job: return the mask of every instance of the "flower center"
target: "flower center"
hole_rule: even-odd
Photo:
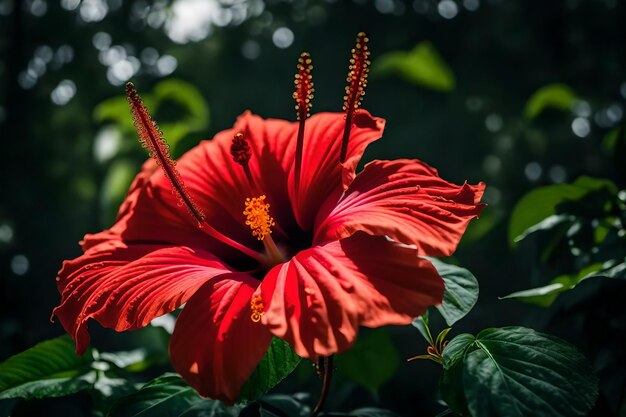
[[[270,204],[265,202],[267,196],[263,194],[258,197],[248,197],[245,201],[245,208],[243,213],[246,217],[245,224],[250,227],[252,233],[258,240],[262,241],[266,250],[266,256],[262,263],[270,267],[281,263],[287,260],[284,254],[277,246],[271,236],[272,231],[271,228],[277,225],[269,212]],[[242,166],[249,184],[250,190],[252,194],[258,194],[257,189],[248,164],[251,157],[250,146],[241,132],[234,135],[231,145],[231,154],[235,162]]]
[[[251,228],[253,236],[257,237],[258,240],[264,240],[272,232],[270,227],[275,226],[275,222],[269,213],[270,204],[265,203],[266,195],[261,195],[260,197],[246,198],[245,205],[244,215],[246,215],[246,220],[245,224]]]

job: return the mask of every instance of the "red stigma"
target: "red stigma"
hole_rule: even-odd
[[[244,137],[242,133],[237,133],[234,137],[231,146],[231,154],[235,162],[241,165],[247,165],[249,161],[251,156],[250,151],[250,147]]]
[[[346,119],[342,141],[341,151],[339,159],[340,163],[344,163],[347,157],[348,146],[353,114],[358,111],[360,105],[365,94],[365,88],[367,85],[367,76],[369,72],[370,61],[368,59],[370,53],[368,45],[369,40],[363,31],[357,34],[355,47],[351,50],[352,56],[350,60],[349,70],[347,78],[348,84],[345,88],[345,92],[343,109],[346,113],[344,118]]]
[[[345,88],[345,92],[343,110],[349,112],[357,110],[361,104],[367,84],[367,76],[369,72],[369,67],[371,63],[368,59],[370,53],[368,45],[369,39],[364,32],[357,33],[355,48],[351,49],[352,56],[350,60],[349,70],[347,78],[348,84]]]
[[[310,111],[312,106],[312,102],[314,89],[314,85],[311,72],[313,68],[311,56],[308,52],[303,52],[299,58],[294,82],[295,86],[295,91],[292,95],[296,102],[295,108],[298,120],[303,120],[310,116]]]
[[[138,139],[142,146],[148,149],[150,155],[162,169],[165,175],[171,183],[175,192],[180,200],[182,204],[186,205],[189,211],[201,227],[206,215],[197,207],[188,193],[181,177],[178,171],[175,167],[175,162],[171,156],[169,147],[162,133],[157,124],[152,118],[132,83],[128,82],[126,85],[126,92],[128,101],[130,105],[134,124],[137,129]]]

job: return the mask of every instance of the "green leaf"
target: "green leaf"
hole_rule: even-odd
[[[602,264],[596,263],[586,267],[576,274],[567,274],[561,275],[553,279],[548,285],[536,288],[515,292],[500,298],[501,299],[510,299],[514,298],[527,303],[538,305],[542,307],[549,307],[561,293],[572,290],[578,286],[583,281],[594,278],[611,278],[626,279],[626,261],[621,262],[613,260]]]
[[[189,416],[198,414],[189,411],[200,409],[204,411],[203,416],[212,417],[233,417],[238,415],[239,407],[230,408],[215,400],[204,399],[192,388],[185,383],[178,374],[165,374],[146,384],[138,391],[119,399],[110,410],[108,416],[113,417],[131,417],[148,416],[177,417],[188,413]]]
[[[481,239],[493,230],[504,218],[503,212],[497,210],[491,209],[489,210],[484,210],[480,215],[480,221],[474,221],[470,222],[466,230],[459,245],[468,246]]]
[[[208,127],[210,116],[209,107],[197,88],[191,84],[181,80],[173,79],[167,79],[156,84],[152,91],[140,94],[144,103],[161,128],[170,147],[174,148],[178,142],[190,133],[203,131]],[[94,110],[94,119],[98,122],[110,121],[114,123],[127,134],[135,131],[128,103],[124,96],[117,96],[101,102]],[[161,113],[156,114],[164,108],[175,106],[177,111],[172,111],[170,117],[162,117]]]
[[[442,364],[445,370],[449,369],[453,366],[460,360],[464,357],[466,351],[469,346],[476,341],[476,338],[470,334],[465,333],[458,335],[449,342],[443,352]]]
[[[100,193],[101,220],[102,224],[107,225],[112,223],[116,216],[118,208],[124,199],[137,172],[137,164],[129,160],[121,159],[112,163],[108,169],[103,181]]]
[[[451,326],[470,312],[478,299],[479,291],[478,281],[472,273],[466,269],[454,265],[448,264],[434,258],[428,258],[442,277],[445,283],[445,290],[442,304],[436,307],[444,318],[449,327]]]
[[[558,184],[536,188],[524,196],[516,205],[511,216],[508,233],[510,244],[514,245],[533,231],[544,230],[551,228],[567,220],[567,217],[549,218],[557,214],[558,205],[565,202],[578,201],[591,192],[606,189],[612,192],[617,192],[614,184],[608,180],[582,176],[571,184]]]
[[[130,111],[129,104],[125,96],[116,96],[101,102],[95,107],[93,115],[94,120],[101,123],[106,121],[113,122],[125,131],[130,132],[134,131],[135,129]],[[148,109],[152,110],[154,106],[154,102],[150,95],[142,95],[142,99]]]
[[[450,409],[456,414],[465,416],[469,415],[463,389],[463,359],[467,350],[477,340],[472,334],[460,334],[451,340],[443,351],[442,358],[442,364],[444,368],[444,372],[439,383],[439,388],[443,399]]]
[[[428,310],[421,316],[416,318],[412,323],[413,326],[416,327],[425,340],[431,345],[435,342],[434,341],[430,332],[429,325],[429,314]]]
[[[455,86],[455,78],[453,73],[447,64],[441,57],[433,45],[429,42],[421,42],[414,47],[414,49],[408,52],[400,51],[391,52],[384,54],[376,59],[372,67],[371,74],[373,78],[377,77],[398,76],[408,83],[415,85],[429,88],[437,91],[448,92],[454,90]]]
[[[540,88],[530,97],[526,104],[524,112],[526,118],[533,119],[543,112],[545,109],[550,108],[560,110],[569,111],[578,99],[572,89],[566,85],[562,84],[551,84]]]
[[[602,147],[608,152],[614,152],[617,143],[620,136],[621,126],[613,129],[606,133],[602,140]]]
[[[444,351],[444,362],[447,366],[444,376],[448,383],[447,398],[460,398],[456,390],[462,390],[465,403],[455,403],[456,411],[466,406],[473,417],[523,417],[532,415],[538,417],[585,417],[595,403],[598,395],[598,381],[584,357],[574,347],[563,340],[522,327],[506,327],[482,330],[473,342],[468,336],[453,345],[454,339]]]
[[[286,377],[291,374],[299,363],[301,359],[286,342],[281,339],[274,337],[265,355],[241,390],[239,400],[244,401],[255,400],[275,386]]]
[[[392,378],[400,365],[400,359],[396,348],[388,333],[383,329],[378,329],[361,334],[355,345],[347,352],[337,356],[337,365],[338,373],[345,378],[358,384],[367,389],[372,393],[376,393],[380,387]]]
[[[65,335],[54,339],[42,342],[27,350],[9,358],[4,362],[0,364],[0,400],[11,398],[22,398],[26,399],[63,396],[75,393],[91,386],[95,379],[95,373],[90,366],[93,361],[93,354],[90,349],[82,356],[75,355],[75,344],[69,336]]]
[[[174,123],[170,122],[170,128],[174,128],[177,125],[184,125],[188,131],[198,131],[208,128],[210,115],[208,105],[199,91],[194,85],[184,81],[175,79],[167,79],[158,83],[154,89],[154,96],[158,107],[169,101],[182,107],[185,111],[184,117]]]

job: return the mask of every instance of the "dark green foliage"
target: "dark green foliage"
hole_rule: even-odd
[[[445,291],[443,301],[437,308],[449,326],[453,325],[468,314],[474,306],[478,299],[479,291],[478,281],[470,271],[464,268],[455,265],[447,264],[434,258],[429,258],[445,282]]]
[[[119,399],[110,410],[107,416],[114,417],[161,416],[166,417],[196,416],[200,414],[207,417],[234,417],[238,415],[238,410],[225,407],[221,402],[202,398],[194,389],[190,387],[176,374],[166,374],[146,384],[136,392]]]
[[[93,360],[93,354],[90,349],[82,356],[76,355],[74,341],[68,336],[62,336],[58,338],[43,342],[0,363],[0,400],[12,398],[22,398],[26,399],[65,396],[89,388],[95,380],[95,372],[91,367]]]
[[[459,414],[477,417],[522,417],[531,415],[541,417],[567,417],[586,416],[596,402],[598,394],[598,382],[585,358],[571,345],[557,338],[522,327],[503,327],[483,330],[475,337],[465,334],[456,337],[444,351],[444,374],[441,386],[444,398],[452,409]]]
[[[239,399],[243,401],[256,399],[265,393],[276,385],[286,377],[291,374],[299,363],[301,359],[291,348],[285,341],[274,337],[267,352],[249,379],[243,387]]]
[[[387,382],[392,379],[400,366],[400,359],[396,348],[389,334],[384,329],[377,329],[360,335],[359,339],[355,345],[346,353],[338,356],[337,363],[337,373],[345,379],[355,382],[375,394]]]

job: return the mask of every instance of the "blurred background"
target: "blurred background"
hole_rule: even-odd
[[[609,332],[614,323],[623,331],[623,291],[622,283],[588,285],[582,290],[588,297],[584,308],[571,308],[567,296],[547,309],[497,297],[544,284],[556,271],[538,266],[536,241],[512,247],[506,234],[512,208],[525,193],[537,186],[569,182],[582,175],[612,178],[621,188],[625,185],[613,144],[623,121],[626,96],[626,3],[616,0],[505,1],[501,0],[290,0],[158,0],[0,0],[0,360],[63,332],[61,325],[49,323],[50,311],[60,302],[54,279],[62,261],[81,254],[77,242],[86,234],[109,227],[132,179],[146,156],[134,137],[128,106],[122,95],[124,82],[132,80],[151,108],[176,156],[230,125],[247,108],[264,117],[296,119],[291,98],[296,61],[301,51],[312,53],[316,93],[312,111],[340,111],[350,49],[357,31],[365,31],[370,35],[373,66],[363,107],[388,121],[384,138],[370,146],[364,159],[406,157],[419,158],[432,165],[449,181],[487,182],[485,214],[471,226],[454,259],[475,274],[481,285],[480,300],[471,314],[454,327],[453,334],[494,326],[523,325],[556,334],[577,345],[598,369],[610,367],[622,379],[608,380],[594,415],[617,415],[623,404],[623,358],[617,361],[614,351],[595,346],[608,338],[624,336]],[[426,344],[411,326],[363,334],[368,347],[351,359],[357,367],[382,362],[381,378],[338,372],[339,378],[328,404],[337,411],[367,405],[384,407],[406,416],[434,416],[443,409],[436,396],[439,366],[430,362],[404,362],[408,357],[425,352]],[[121,336],[101,329],[93,322],[94,345],[102,350],[150,345],[151,349],[164,349],[162,340],[149,330]],[[76,396],[18,406],[15,416],[60,409],[59,415],[90,415],[90,399]],[[303,365],[279,391],[316,393],[320,388],[310,365]]]

